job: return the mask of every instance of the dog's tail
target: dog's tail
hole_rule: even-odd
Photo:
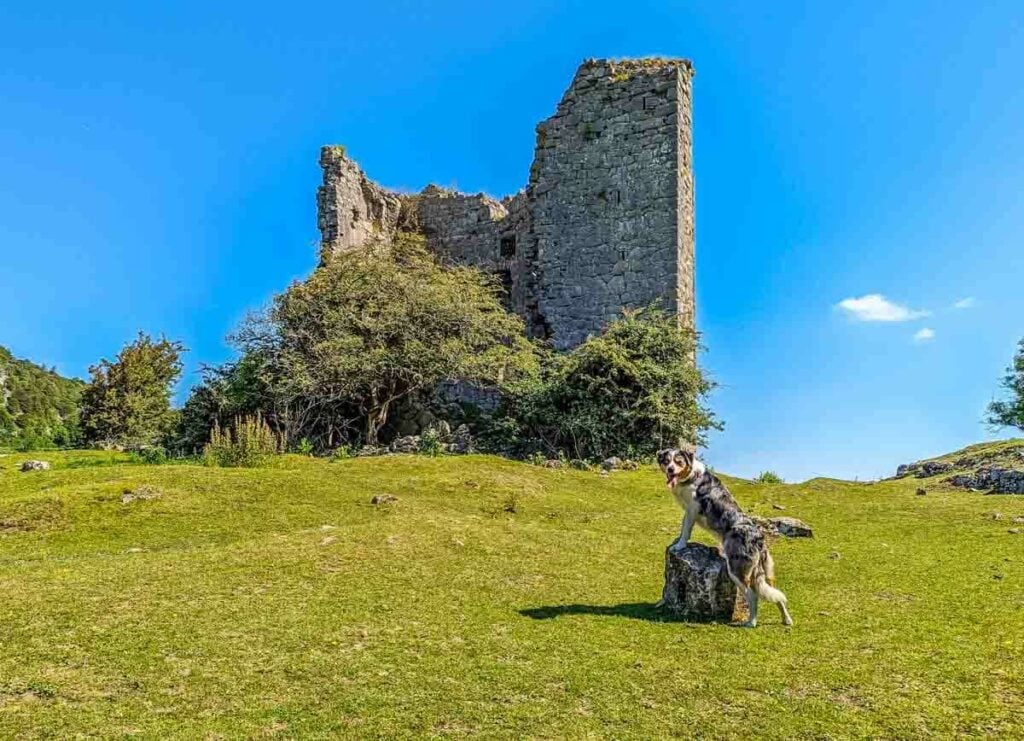
[[[755,569],[753,576],[754,587],[759,597],[771,603],[787,606],[787,598],[782,591],[774,587],[775,576],[774,571],[774,562],[766,546],[762,546],[759,561]]]

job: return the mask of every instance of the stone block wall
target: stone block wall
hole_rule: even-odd
[[[322,149],[323,183],[318,192],[319,224],[322,236],[322,260],[376,237],[389,238],[398,229],[422,231],[430,249],[451,263],[475,265],[493,274],[506,289],[509,306],[523,317],[532,336],[549,338],[557,348],[574,347],[618,315],[623,307],[641,307],[656,301],[691,326],[694,321],[694,195],[692,169],[691,94],[692,65],[684,59],[617,60],[584,61],[552,117],[538,125],[535,156],[526,190],[499,201],[484,194],[468,195],[430,185],[418,196],[399,196],[372,183],[339,146]]]

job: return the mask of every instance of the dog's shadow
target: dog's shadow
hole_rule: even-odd
[[[622,617],[653,622],[685,622],[658,607],[653,603],[623,603],[615,605],[603,605],[571,604],[537,607],[518,610],[521,615],[537,620],[547,620],[569,615],[589,615]]]

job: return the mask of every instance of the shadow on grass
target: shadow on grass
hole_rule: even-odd
[[[678,618],[659,608],[653,603],[644,603],[623,603],[615,605],[602,605],[570,604],[529,608],[518,611],[521,615],[537,620],[546,620],[568,615],[589,615],[623,617],[654,622],[683,622]]]

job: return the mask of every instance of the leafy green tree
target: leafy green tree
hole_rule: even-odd
[[[162,337],[157,341],[140,331],[136,340],[123,348],[114,362],[104,359],[90,369],[91,380],[82,393],[81,419],[86,438],[89,442],[130,446],[154,444],[162,441],[176,421],[176,413],[170,405],[172,389],[182,373],[181,355],[185,350],[182,344]]]
[[[1011,365],[1007,370],[1001,384],[1009,393],[1009,399],[993,401],[988,408],[987,423],[997,427],[1013,427],[1024,430],[1024,338],[1018,343],[1018,348]]]
[[[480,385],[497,385],[536,369],[536,353],[525,337],[523,320],[502,308],[499,284],[476,268],[444,266],[425,249],[422,238],[403,234],[392,243],[378,243],[334,256],[304,281],[295,283],[275,299],[269,312],[248,319],[233,339],[246,356],[258,356],[268,386],[273,389],[275,417],[280,427],[287,427],[289,443],[300,438],[315,420],[354,413],[361,426],[364,443],[375,444],[396,402],[451,379]],[[327,447],[342,441],[325,440]]]
[[[625,311],[622,317],[608,325],[600,336],[591,338],[568,353],[550,355],[540,379],[529,379],[513,388],[495,425],[513,440],[519,454],[537,451],[593,460],[615,455],[629,457],[652,455],[659,447],[683,443],[704,444],[706,430],[722,428],[703,401],[715,386],[696,364],[697,338],[695,333],[679,326],[677,318],[654,308]]]

